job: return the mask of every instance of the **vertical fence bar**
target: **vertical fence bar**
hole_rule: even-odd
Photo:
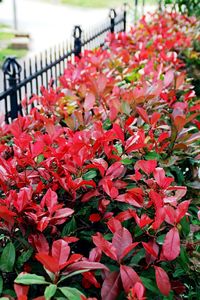
[[[21,70],[22,72],[22,68],[15,58],[7,58],[3,65],[2,70],[3,68],[4,76],[6,76],[7,74],[8,78],[9,88],[11,88],[10,97],[10,107],[11,109],[10,116],[12,120],[16,118],[17,118],[19,109],[18,105],[17,96],[17,81],[19,81]]]
[[[159,0],[158,3],[159,12],[163,11],[162,10],[162,0]]]
[[[74,53],[76,57],[80,57],[81,56],[82,48],[82,30],[80,26],[78,25],[77,24],[74,28],[74,34],[73,32],[74,42]]]
[[[124,9],[123,16],[124,20],[123,27],[123,31],[126,32],[127,22],[127,3],[124,3]]]
[[[110,29],[111,33],[114,33],[115,31],[115,19],[117,15],[115,9],[110,9],[109,18],[110,16]]]
[[[142,15],[144,15],[145,1],[146,0],[142,0]]]
[[[134,15],[134,22],[136,26],[138,14],[138,0],[135,0],[135,4]]]

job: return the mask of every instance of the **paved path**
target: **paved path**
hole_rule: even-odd
[[[74,25],[82,25],[83,28],[92,27],[106,18],[108,14],[108,9],[88,9],[70,6],[54,4],[55,3],[48,3],[36,0],[15,0],[17,5],[17,9],[18,29],[20,30],[29,32],[32,38],[31,49],[32,52],[39,52],[67,39],[71,36]],[[4,0],[0,5],[0,23],[4,23],[13,26],[13,0]]]

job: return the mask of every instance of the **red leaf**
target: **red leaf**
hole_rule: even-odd
[[[101,296],[103,300],[115,300],[119,294],[121,290],[121,286],[120,273],[116,271],[115,272],[109,273],[106,277],[103,283],[101,291]]]
[[[97,288],[100,288],[100,285],[96,279],[92,272],[86,272],[82,274],[83,276],[83,280],[84,278],[85,282],[88,282],[93,285]]]
[[[1,218],[9,223],[14,224],[14,218],[16,215],[17,214],[11,211],[6,207],[1,205],[0,208],[0,218]]]
[[[179,204],[176,210],[176,223],[179,223],[181,219],[185,216],[187,211],[188,211],[188,208],[190,204],[190,200],[186,200],[188,201],[184,201]]]
[[[97,80],[97,92],[99,95],[104,92],[104,91],[106,87],[107,82],[107,78],[104,74],[100,74]]]
[[[120,202],[124,202],[129,204],[140,208],[140,206],[141,208],[143,203],[141,203],[142,201],[140,199],[141,197],[138,198],[137,195],[132,194],[130,191],[128,193],[122,194],[118,196],[115,200]]]
[[[129,252],[133,250],[139,243],[140,242],[136,242],[131,244],[127,247],[126,247],[121,255],[120,259],[123,259],[128,253],[129,255]]]
[[[127,211],[124,211],[118,214],[115,218],[116,219],[120,221],[121,222],[131,219],[133,217],[131,213],[130,214],[130,210],[125,210]],[[135,211],[134,212],[135,214]]]
[[[165,214],[165,221],[170,224],[173,225],[175,225],[176,221],[176,210],[171,206],[165,206],[164,208],[166,216]]]
[[[174,124],[177,130],[180,131],[182,130],[186,123],[186,117],[181,115],[174,117]]]
[[[59,219],[66,218],[74,213],[74,212],[75,211],[70,208],[64,208],[57,210],[54,215],[52,219],[50,220],[55,220]]]
[[[69,266],[70,264],[70,268],[72,264],[74,264],[82,259],[84,257],[80,254],[72,254],[68,260],[65,264],[65,266]]]
[[[103,190],[113,199],[117,197],[118,195],[118,190],[114,185],[112,181],[109,177],[105,177],[105,179],[104,177],[100,183],[102,183]]]
[[[159,251],[159,247],[155,241],[156,240],[151,239],[153,240],[151,240],[148,242],[148,246],[154,251],[155,254],[156,252],[156,256],[151,254],[152,252],[153,251],[149,251],[151,252],[150,254],[146,248],[147,252],[146,253],[146,261],[148,265],[155,261],[158,257]]]
[[[143,214],[139,220],[139,217],[137,221],[137,214],[136,217],[136,221],[140,228],[142,228],[146,226],[147,225],[148,225],[154,221],[147,216],[149,215]]]
[[[160,194],[154,191],[155,190],[150,190],[149,195],[150,199],[152,200],[154,205],[156,209],[158,209],[162,207],[163,207],[163,200]]]
[[[99,233],[98,233],[94,236],[93,237],[93,243],[103,252],[109,257],[112,259],[117,261],[118,257],[117,256],[117,251],[115,247],[109,242],[103,238],[103,236]]]
[[[156,124],[160,118],[161,116],[161,114],[157,112],[154,112],[151,117],[150,123],[152,124],[150,125],[156,125]]]
[[[88,93],[86,96],[85,101],[83,107],[84,105],[84,110],[86,111],[90,111],[93,107],[95,103],[95,95],[92,93]]]
[[[118,260],[120,260],[122,259],[122,255],[125,249],[132,244],[132,236],[130,232],[125,228],[124,227],[115,232],[112,240],[112,244],[116,249],[117,256]]]
[[[154,175],[154,179],[155,177],[156,182],[161,188],[165,189],[175,180],[171,177],[167,177],[166,178],[165,173],[164,169],[163,169],[159,167],[160,168],[156,168],[153,173]]]
[[[114,163],[108,168],[106,172],[106,176],[110,176],[111,180],[112,179],[116,178],[122,175],[125,169],[124,165],[120,162],[116,162]]]
[[[51,213],[53,208],[57,203],[57,197],[58,199],[56,192],[52,191],[53,190],[49,189],[48,190],[42,199],[41,203],[40,204],[43,209],[45,205],[50,213]]]
[[[31,144],[30,146],[32,155],[32,159],[33,158],[41,154],[42,152],[43,154],[44,148],[44,143],[41,141],[36,141],[36,142]]]
[[[142,242],[142,244],[145,249],[148,253],[156,258],[157,258],[157,254],[154,250],[148,243],[144,242]]]
[[[145,300],[146,298],[144,297],[145,289],[142,283],[139,282],[138,281],[130,291],[131,298],[127,298],[131,300],[131,299],[140,300]]]
[[[134,168],[136,170],[140,169],[148,175],[150,175],[155,169],[157,165],[157,161],[153,160],[147,160],[149,161],[142,160],[138,160],[135,165]]]
[[[95,214],[91,214],[89,218],[90,221],[93,222],[97,222],[101,220],[101,215],[97,213],[93,213]]]
[[[97,168],[99,171],[102,177],[104,176],[105,172],[106,171],[108,167],[108,163],[102,158],[97,158],[99,159],[94,159],[92,160],[92,164],[87,165],[86,167],[87,169],[90,168]]]
[[[64,240],[69,244],[75,242],[79,240],[79,238],[71,236],[67,237],[63,237],[63,241]]]
[[[126,293],[128,293],[130,289],[130,288],[134,287],[134,286],[137,282],[141,282],[141,281],[138,275],[131,267],[123,265],[120,265],[120,273],[123,286]]]
[[[17,298],[18,300],[22,299],[20,300],[24,300],[28,299],[27,296],[28,292],[30,287],[28,286],[26,286],[14,283],[14,289],[17,296]],[[21,274],[23,274],[22,272]]]
[[[107,225],[111,232],[114,233],[119,230],[123,228],[122,227],[120,220],[119,222],[116,218],[111,218],[107,223]]]
[[[118,124],[114,123],[113,126],[113,130],[115,133],[118,139],[121,139],[119,140],[123,143],[121,144],[124,144],[124,131],[123,133],[122,129]]]
[[[81,200],[81,202],[87,202],[93,197],[99,196],[100,194],[97,190],[93,190],[91,191],[90,191],[83,195],[83,196]]]
[[[154,230],[157,230],[163,222],[165,219],[165,212],[164,208],[160,207],[162,208],[157,208],[156,211],[156,213],[154,221],[151,226]]]
[[[59,271],[60,270],[59,265],[57,259],[45,253],[44,253],[40,252],[42,253],[37,253],[35,257],[36,257],[36,259],[42,263],[44,267],[50,271],[51,272],[55,273]]]
[[[136,109],[138,113],[145,122],[149,124],[149,118],[147,112],[141,107],[136,107]]]
[[[32,197],[32,193],[31,189],[27,188],[22,188],[24,189],[21,189],[17,196],[17,199],[14,201],[14,205],[18,212],[21,212],[30,202]]]
[[[31,245],[39,252],[47,253],[48,255],[49,251],[49,246],[47,241],[44,235],[42,234],[34,234],[33,236],[33,234],[29,236],[28,240]]]
[[[178,77],[177,75],[176,82],[176,89],[179,89],[182,85],[184,83],[186,74],[185,73],[181,73]]]
[[[180,253],[180,239],[178,230],[175,227],[171,229],[167,234],[164,241],[163,248],[162,247],[164,256],[167,260],[174,260]]]
[[[43,217],[37,224],[37,229],[41,232],[43,232],[47,227],[49,223],[50,219],[49,217]]]
[[[166,88],[167,87],[173,82],[174,78],[174,70],[170,70],[165,74],[164,81],[164,87]]]
[[[174,280],[172,281],[171,282],[171,288],[176,294],[181,295],[179,294],[184,294],[186,292],[186,288],[184,284],[178,280]]]
[[[57,260],[60,267],[66,262],[69,256],[70,252],[70,247],[69,247],[67,242],[61,239],[53,242],[52,249],[52,253],[51,253],[53,257]]]
[[[154,266],[155,270],[156,282],[158,287],[160,291],[164,296],[168,296],[170,292],[171,288],[171,286],[168,275],[167,274],[163,269],[157,266]]]
[[[69,266],[66,268],[66,272],[62,273],[64,274],[72,272],[79,270],[86,270],[84,269],[95,270],[100,269],[102,270],[109,271],[109,270],[105,265],[98,262],[94,262],[88,261],[84,260],[86,261],[81,261],[73,263]]]

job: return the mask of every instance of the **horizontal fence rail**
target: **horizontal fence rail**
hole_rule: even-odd
[[[4,91],[0,95],[0,101],[4,102],[5,118],[6,123],[8,123],[15,119],[19,114],[23,115],[22,108],[22,100],[29,99],[40,93],[40,87],[43,86],[47,87],[51,81],[57,87],[59,76],[63,74],[68,60],[74,61],[74,57],[80,57],[82,52],[85,50],[90,50],[104,45],[105,39],[108,33],[121,32],[126,30],[127,15],[126,4],[124,4],[124,10],[117,14],[114,9],[110,9],[109,17],[104,24],[103,24],[96,29],[90,32],[83,32],[80,26],[74,26],[73,41],[70,43],[64,43],[64,44],[54,48],[30,59],[26,62],[24,61],[22,66],[14,57],[8,57],[5,61],[2,68],[4,77]],[[27,106],[26,113],[30,112],[30,108],[35,106],[37,103],[33,102],[31,106]]]

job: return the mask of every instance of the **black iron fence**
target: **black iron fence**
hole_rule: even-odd
[[[22,66],[15,58],[11,57],[7,58],[3,64],[4,90],[0,95],[0,104],[4,104],[5,120],[8,123],[14,119],[20,114],[23,114],[21,103],[22,99],[29,99],[34,95],[40,93],[40,87],[43,86],[47,87],[50,82],[54,82],[55,87],[58,83],[58,79],[61,74],[63,74],[64,70],[69,59],[73,61],[76,56],[80,56],[85,49],[92,49],[103,45],[106,37],[108,33],[121,32],[126,30],[127,15],[126,4],[124,4],[124,8],[118,15],[114,9],[110,9],[109,17],[103,25],[89,33],[87,32],[83,32],[80,26],[74,26],[73,41],[70,43],[65,43],[52,50],[46,51],[42,54],[26,61],[25,60]],[[27,106],[26,114],[30,111],[30,106]],[[33,101],[32,108],[35,104]]]
[[[124,4],[124,9],[117,14],[115,9],[110,9],[109,18],[102,25],[90,32],[83,32],[80,26],[74,26],[73,41],[64,43],[53,49],[48,50],[38,56],[35,57],[23,62],[23,64],[19,63],[15,58],[11,57],[7,58],[4,63],[2,68],[3,70],[3,79],[4,91],[0,93],[0,108],[4,107],[5,117],[6,124],[10,122],[20,114],[23,115],[22,106],[22,100],[27,99],[27,101],[35,95],[40,94],[40,87],[43,86],[47,87],[51,81],[57,87],[60,75],[62,75],[66,66],[68,60],[73,61],[76,56],[80,56],[85,49],[89,50],[104,45],[105,39],[108,33],[121,32],[126,31],[127,21],[127,4]],[[136,22],[138,15],[138,4],[140,4],[144,14],[145,0],[134,0],[134,17]],[[155,0],[157,3],[160,11],[162,8],[162,0]],[[33,106],[38,103],[33,102],[31,106],[27,106],[26,113],[28,113]]]

